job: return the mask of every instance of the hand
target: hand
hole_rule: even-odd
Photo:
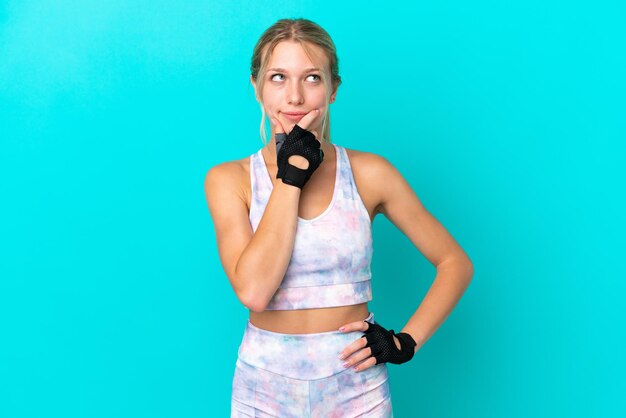
[[[395,334],[394,330],[387,330],[378,323],[372,323],[365,321],[359,321],[347,324],[340,328],[340,331],[346,332],[355,331],[364,331],[365,335],[346,347],[341,353],[343,359],[350,357],[346,362],[345,366],[350,367],[355,364],[361,362],[355,369],[357,371],[363,371],[377,364],[388,362],[396,364],[400,364],[408,361],[414,356],[416,343],[408,333],[402,333]]]
[[[284,183],[295,186],[302,189],[313,173],[322,163],[324,154],[321,148],[321,144],[314,134],[297,124],[295,124],[285,139],[277,154],[277,164],[278,168],[276,177],[281,179]],[[308,125],[317,115],[317,111],[306,115],[300,120],[304,120],[303,124]],[[278,135],[284,135],[282,125],[279,121],[276,125],[275,130],[275,134],[278,141]]]
[[[287,127],[290,133],[296,125],[290,120],[286,118],[279,113],[276,117],[271,117],[270,119],[273,126],[274,124],[274,132],[276,147],[276,155],[277,157],[283,144],[287,137],[285,131],[285,127]],[[297,124],[297,125],[306,130],[319,115],[319,109],[313,109],[303,116]],[[306,169],[309,163],[307,159],[299,155],[293,155],[289,157],[288,162],[298,168],[302,169]],[[311,130],[316,139],[320,136],[316,130]]]

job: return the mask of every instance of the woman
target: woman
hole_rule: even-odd
[[[266,30],[258,41],[252,59],[251,80],[262,111],[261,134],[266,145],[248,158],[219,164],[208,171],[205,182],[206,197],[215,228],[220,260],[238,299],[250,310],[233,377],[231,416],[328,417],[393,417],[386,362],[400,364],[409,361],[446,318],[471,280],[473,269],[470,259],[440,223],[428,213],[401,174],[383,157],[331,144],[329,104],[334,102],[341,81],[335,47],[326,30],[306,19],[282,19]],[[421,305],[399,334],[376,323],[366,303],[372,299],[370,265],[372,250],[371,223],[379,212],[393,222],[437,269],[436,279]],[[265,116],[270,118],[272,141],[265,141]]]

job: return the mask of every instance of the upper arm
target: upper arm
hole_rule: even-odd
[[[409,184],[397,169],[386,158],[373,154],[368,154],[368,174],[370,184],[374,187],[378,202],[378,210],[406,235],[416,247],[433,265],[437,266],[447,259],[454,257],[460,257],[469,259],[460,246],[442,224],[431,214],[426,209]]]
[[[239,164],[228,162],[213,166],[205,176],[204,188],[209,210],[213,220],[220,260],[224,270],[238,297],[242,294],[241,283],[237,281],[235,272],[238,260],[252,238],[253,231],[249,221],[249,216],[241,179],[245,171]]]

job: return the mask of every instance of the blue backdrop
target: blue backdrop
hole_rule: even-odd
[[[186,417],[229,416],[231,375],[248,312],[236,298],[221,267],[203,189],[204,175],[216,163],[246,157],[263,146],[258,134],[260,112],[248,77],[252,48],[263,31],[281,17],[306,17],[325,27],[337,45],[343,82],[332,110],[332,138],[336,144],[385,156],[403,173],[429,211],[447,227],[474,261],[475,278],[452,314],[409,364],[388,367],[396,417],[614,417],[626,415],[624,372],[624,220],[626,59],[623,3],[602,1],[474,1],[395,2],[385,7],[374,1],[129,1],[0,1],[0,417]],[[374,300],[369,306],[380,322],[400,329],[415,310],[434,279],[435,269],[387,219],[380,215],[374,223]]]

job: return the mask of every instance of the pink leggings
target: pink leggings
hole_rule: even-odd
[[[232,387],[231,417],[315,417],[334,418],[364,417],[389,418],[393,416],[386,363],[376,365],[358,373],[351,368],[345,368],[338,355],[346,346],[364,335],[360,331],[344,333],[337,331],[308,334],[287,334],[271,332],[254,326],[249,320],[238,353]],[[372,323],[374,315],[370,313],[366,319]]]

